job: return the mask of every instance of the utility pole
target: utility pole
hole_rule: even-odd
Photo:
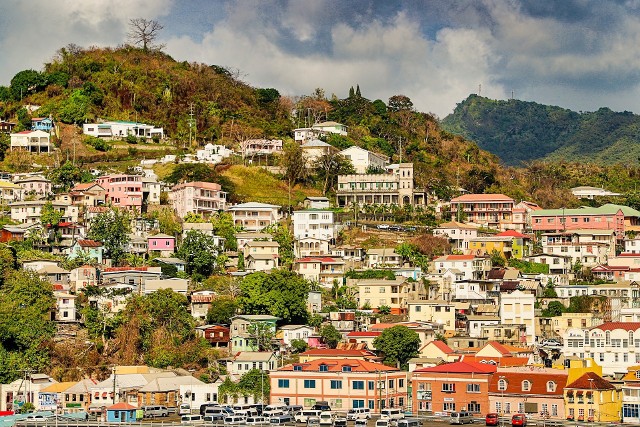
[[[113,395],[112,404],[114,404],[116,403],[115,398],[116,400],[116,368],[115,364],[112,368],[113,380]]]

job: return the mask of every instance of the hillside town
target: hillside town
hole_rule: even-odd
[[[335,195],[306,197],[299,206],[280,206],[255,200],[233,203],[221,183],[183,180],[173,186],[158,178],[154,165],[215,165],[232,158],[250,160],[283,152],[282,140],[245,140],[237,153],[225,146],[208,144],[193,155],[146,160],[124,172],[92,170],[93,180],[60,187],[43,173],[1,173],[0,198],[7,219],[0,232],[0,242],[8,247],[31,245],[17,265],[51,284],[55,301],[50,318],[56,324],[55,340],[65,342],[88,334],[87,306],[103,314],[104,325],[127,309],[130,299],[169,292],[182,298],[193,323],[192,334],[217,351],[216,376],[204,376],[179,366],[111,365],[100,374],[69,381],[51,373],[26,370],[15,381],[0,385],[0,411],[19,411],[23,407],[59,413],[87,413],[110,422],[135,421],[138,408],[153,406],[176,408],[187,405],[193,413],[206,404],[297,406],[308,410],[325,401],[333,411],[367,410],[376,415],[393,408],[407,414],[444,416],[465,411],[475,416],[524,414],[531,419],[640,424],[640,212],[623,204],[605,203],[575,208],[551,209],[501,194],[473,194],[460,187],[455,198],[441,199],[415,184],[413,162],[390,163],[389,157],[355,146],[340,150],[320,139],[328,134],[347,135],[347,126],[334,122],[322,122],[293,132],[309,168],[329,153],[350,161],[351,173],[338,175]],[[82,132],[95,138],[165,138],[164,129],[135,122],[112,121],[82,125]],[[42,154],[56,151],[49,138],[55,126],[51,119],[34,118],[32,130],[10,134],[10,149]],[[618,195],[598,187],[575,187],[574,198],[594,200]],[[226,293],[200,286],[213,276],[245,285]],[[177,226],[170,230],[150,214],[164,208],[178,219]],[[400,221],[398,213],[431,212],[435,220],[431,226],[408,218]],[[219,300],[244,300],[221,322]],[[287,307],[302,304],[304,313],[277,316]],[[264,303],[261,292],[295,299]],[[259,283],[257,295],[241,295],[248,283]],[[259,386],[248,392],[242,381],[252,375]],[[285,281],[306,292],[294,297]],[[269,279],[281,287],[266,291]]]

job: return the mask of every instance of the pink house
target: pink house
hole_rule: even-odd
[[[148,242],[148,252],[152,252],[157,251],[161,252],[162,256],[173,254],[175,250],[175,237],[164,234],[158,234],[153,236],[149,236],[147,240]]]
[[[503,194],[467,194],[451,199],[451,220],[462,221],[463,217],[466,217],[467,221],[488,227],[503,230],[514,228],[513,223],[513,218],[514,200]]]
[[[226,192],[221,191],[221,185],[216,183],[202,182],[188,182],[174,186],[171,191],[171,199],[176,213],[180,218],[184,218],[188,213],[200,214],[207,218],[214,213],[225,209],[226,205]]]
[[[571,230],[615,230],[617,239],[623,239],[626,227],[630,227],[637,226],[640,220],[640,212],[626,206],[607,204],[597,208],[585,207],[574,209],[550,209],[531,212],[532,224],[533,231],[554,232],[561,232]]]
[[[131,210],[134,208],[140,210],[142,206],[143,193],[142,190],[142,177],[138,175],[115,174],[99,177],[95,182],[105,189],[105,203]]]

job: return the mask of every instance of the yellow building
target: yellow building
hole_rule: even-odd
[[[508,230],[489,237],[476,237],[469,239],[469,249],[472,254],[480,256],[483,255],[489,255],[495,250],[502,254],[503,257],[508,259],[511,258],[521,259],[530,254],[529,245],[530,237],[513,230]]]
[[[568,385],[564,388],[565,413],[568,419],[577,421],[598,422],[615,422],[620,421],[621,417],[622,401],[622,393],[614,386],[609,382],[593,372],[587,372],[572,382],[568,381]]]

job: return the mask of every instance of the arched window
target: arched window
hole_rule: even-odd
[[[504,379],[500,379],[498,383],[498,390],[501,391],[505,391],[507,388],[507,381]]]
[[[605,334],[605,345],[607,345],[607,346],[611,344],[611,333],[610,331],[606,331]]]
[[[548,381],[547,384],[547,392],[555,392],[556,388],[556,383],[553,381]]]
[[[522,391],[530,391],[531,387],[531,382],[527,380],[523,380],[525,381],[522,381]]]

